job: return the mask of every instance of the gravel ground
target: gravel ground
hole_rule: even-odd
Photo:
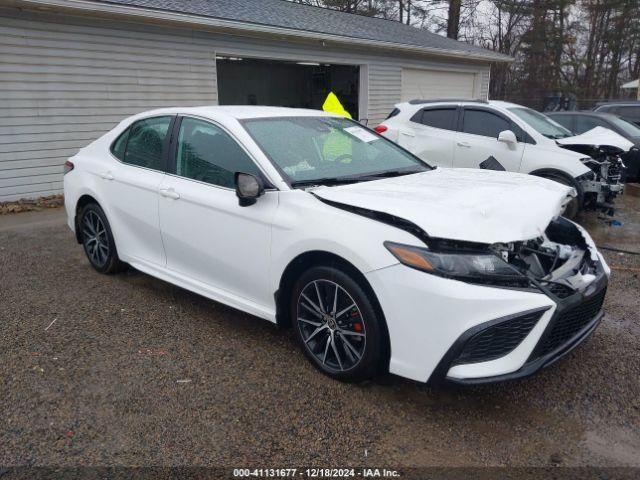
[[[214,466],[479,466],[640,466],[640,337],[639,256],[604,252],[614,269],[606,302],[607,316],[591,338],[559,363],[531,378],[515,382],[472,388],[433,388],[390,376],[365,385],[343,385],[320,374],[305,360],[289,332],[133,270],[117,276],[102,276],[93,271],[64,223],[61,210],[0,217],[0,465],[87,466],[107,465]],[[597,233],[598,243],[640,250],[640,199],[628,199],[621,214],[624,226],[604,226],[593,214],[582,220]]]

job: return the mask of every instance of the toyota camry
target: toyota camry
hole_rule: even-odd
[[[319,370],[339,380],[361,381],[386,371],[415,380],[473,384],[523,377],[551,364],[584,340],[599,324],[610,270],[587,232],[561,215],[576,193],[572,188],[552,181],[516,173],[481,170],[434,168],[378,134],[349,119],[318,111],[265,107],[200,107],[156,110],[130,117],[73,156],[65,165],[64,188],[68,224],[95,270],[110,275],[127,266],[282,326],[292,327],[306,356]]]

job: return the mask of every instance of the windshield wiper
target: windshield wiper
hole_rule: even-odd
[[[408,175],[425,172],[430,170],[424,169],[426,170],[418,170],[414,169],[412,170],[402,169],[397,170],[392,170],[375,173],[366,175],[362,177],[367,179],[374,178],[387,178]]]
[[[362,181],[363,177],[327,177],[325,178],[311,179],[307,180],[303,180],[291,182],[291,187],[304,187],[320,185],[341,185],[345,184],[356,183]]]
[[[398,170],[391,170],[370,174],[365,174],[357,176],[332,177],[295,181],[291,183],[291,187],[304,187],[320,185],[325,185],[329,186],[334,185],[342,185],[366,181],[370,181],[383,178],[388,178],[424,172],[430,170],[411,170],[402,169]]]

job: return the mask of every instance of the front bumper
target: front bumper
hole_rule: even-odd
[[[486,383],[527,376],[557,360],[586,338],[599,322],[601,315],[596,312],[568,338],[562,338],[559,345],[548,344],[543,352],[540,347],[556,325],[560,325],[564,315],[607,287],[608,269],[601,256],[597,276],[584,290],[561,299],[554,294],[475,285],[431,275],[400,265],[395,265],[367,273],[366,277],[375,292],[387,321],[391,350],[389,369],[391,373],[422,382],[452,382],[460,384]],[[515,339],[506,337],[500,330],[503,351],[489,358],[469,355],[460,358],[460,354],[469,340],[475,335],[497,325],[499,329],[516,318],[521,324],[511,329],[519,336]],[[495,345],[493,340],[481,339],[484,344]],[[536,318],[522,318],[528,314]]]
[[[430,380],[434,382],[443,382],[464,385],[476,385],[523,378],[531,375],[544,368],[553,364],[583,342],[597,327],[604,315],[602,308],[609,279],[602,268],[597,278],[582,292],[577,292],[565,298],[555,298],[556,308],[524,364],[515,371],[499,375],[472,377],[463,378],[452,376],[457,359],[461,356],[474,337],[481,336],[495,322],[488,322],[473,329],[473,332],[465,332],[453,345],[433,372]],[[514,319],[505,319],[505,324]],[[521,315],[513,317],[521,318]]]

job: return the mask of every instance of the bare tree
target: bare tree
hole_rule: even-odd
[[[461,0],[450,0],[449,3],[448,13],[447,28],[447,37],[455,39],[458,39],[460,23],[461,4]]]
[[[351,13],[381,17],[446,35],[451,38],[469,42],[514,57],[513,63],[498,63],[492,66],[490,97],[509,99],[541,108],[546,97],[559,93],[576,95],[584,108],[599,99],[614,98],[622,94],[619,87],[624,82],[640,77],[640,0],[291,0],[301,3],[331,8]]]

